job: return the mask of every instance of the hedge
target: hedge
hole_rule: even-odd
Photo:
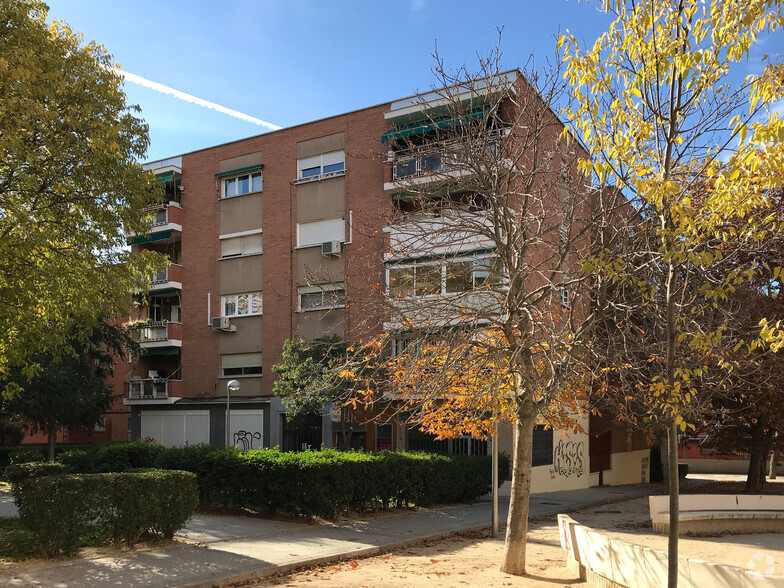
[[[39,551],[48,557],[77,552],[83,538],[90,535],[107,537],[133,545],[146,530],[170,537],[188,521],[198,502],[197,477],[190,472],[159,470],[152,471],[71,475],[59,473],[50,475],[56,468],[51,464],[25,464],[25,466],[10,466],[9,475],[12,479],[14,494],[22,523],[34,533]]]
[[[134,467],[151,467],[189,471],[197,476],[200,501],[223,506],[257,508],[271,513],[284,512],[297,515],[331,517],[352,510],[360,511],[408,505],[419,506],[470,500],[491,491],[491,458],[483,456],[447,456],[417,452],[342,452],[330,449],[297,453],[283,452],[273,449],[245,451],[201,445],[167,449],[157,444],[137,442],[115,445],[112,451],[117,469],[122,471]],[[103,471],[112,465],[105,447],[92,452],[69,452],[60,457],[62,462],[77,472]],[[502,453],[500,461],[500,480],[505,480],[509,470],[509,458]]]

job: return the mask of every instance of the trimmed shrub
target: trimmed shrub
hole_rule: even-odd
[[[190,472],[157,470],[144,472],[70,475],[28,476],[15,483],[14,490],[22,522],[35,534],[39,550],[48,557],[77,552],[81,539],[88,534],[95,534],[134,544],[144,531],[153,531],[170,537],[188,521],[198,501],[196,477]]]
[[[75,471],[86,472],[112,468],[111,455],[123,457],[115,464],[115,471],[151,466],[192,472],[197,477],[199,498],[202,502],[227,507],[250,507],[271,513],[284,512],[296,515],[330,517],[352,510],[359,511],[409,505],[422,506],[473,499],[491,491],[491,458],[484,456],[448,456],[418,452],[344,452],[331,449],[295,453],[269,449],[244,451],[234,448],[220,448],[203,445],[167,448],[152,443],[136,442],[129,444],[113,444],[110,454],[107,445],[91,451],[76,451],[61,455],[61,460]],[[499,458],[500,481],[508,476],[509,458],[503,453]]]
[[[166,449],[162,445],[143,441],[138,441],[127,443],[106,443],[87,450],[76,450],[64,452],[58,456],[58,461],[72,467],[74,471],[85,473],[121,472],[132,469],[149,468],[154,467],[156,457]]]

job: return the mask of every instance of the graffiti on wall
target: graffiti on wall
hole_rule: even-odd
[[[585,472],[584,442],[579,442],[567,441],[561,440],[554,449],[553,456],[553,468],[552,472],[558,475],[567,477],[574,476],[581,477]]]

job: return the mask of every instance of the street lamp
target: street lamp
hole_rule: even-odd
[[[232,392],[236,393],[240,388],[240,383],[236,380],[230,380],[227,384],[226,416],[226,447],[231,447],[230,438],[230,397]]]

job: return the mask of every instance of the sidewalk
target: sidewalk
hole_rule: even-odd
[[[491,519],[491,504],[488,496],[475,504],[449,506],[373,516],[366,520],[341,522],[333,524],[312,524],[236,516],[196,515],[178,536],[191,543],[150,551],[137,551],[115,557],[15,564],[12,570],[0,570],[0,586],[213,586],[266,576],[275,573],[336,560],[374,554],[426,539],[489,526]],[[595,488],[531,495],[530,517],[567,512],[588,506],[626,500],[660,492],[661,485],[637,485],[631,486]],[[499,498],[499,518],[504,524],[508,508],[508,495]],[[0,500],[0,514],[7,517],[14,504],[2,496]]]

